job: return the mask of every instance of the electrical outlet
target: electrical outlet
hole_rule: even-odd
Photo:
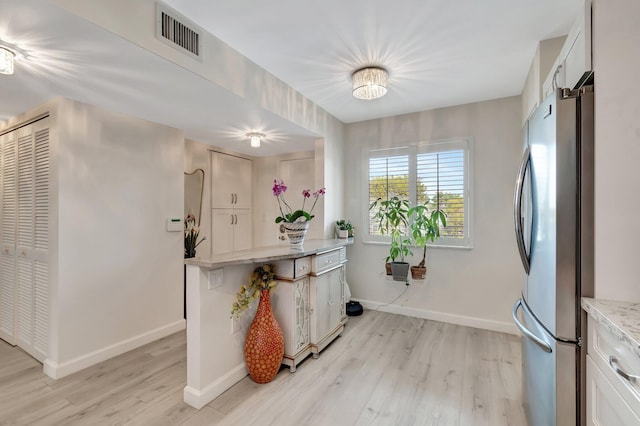
[[[209,271],[208,289],[211,290],[222,286],[224,281],[223,268],[213,270]]]
[[[234,334],[241,330],[240,329],[239,319],[232,317],[231,320],[231,334]]]

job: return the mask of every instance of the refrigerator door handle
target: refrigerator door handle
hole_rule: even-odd
[[[534,342],[547,353],[551,353],[552,349],[550,345],[546,342],[534,334],[522,324],[518,318],[517,311],[521,307],[531,316],[532,316],[525,304],[522,303],[522,299],[518,299],[515,304],[513,308],[512,313],[513,318],[516,325],[523,334]]]
[[[526,250],[523,232],[522,217],[522,199],[525,176],[530,157],[530,147],[527,145],[520,164],[514,197],[514,212],[515,230],[517,243],[521,260],[526,273],[529,274],[530,270],[530,260]]]

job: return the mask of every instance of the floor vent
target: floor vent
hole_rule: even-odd
[[[167,44],[196,59],[201,60],[202,56],[202,29],[182,15],[167,5],[158,1],[156,4],[156,37]]]

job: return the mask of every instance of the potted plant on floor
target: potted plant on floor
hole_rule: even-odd
[[[425,205],[419,205],[409,209],[408,213],[408,217],[413,219],[410,226],[410,230],[415,246],[423,248],[423,257],[420,263],[416,266],[411,266],[412,279],[424,279],[426,275],[426,247],[427,243],[435,241],[440,235],[440,226],[446,226],[446,214],[440,210],[434,210],[430,213]]]
[[[390,263],[391,270],[394,280],[399,281],[406,281],[410,264],[404,261],[404,257],[412,254],[409,248],[411,244],[410,238],[407,234],[409,227],[408,216],[409,208],[409,201],[400,199],[396,196],[386,200],[379,198],[371,204],[369,210],[376,210],[372,220],[377,222],[378,230],[383,234],[389,234],[391,237],[391,244],[386,261]]]

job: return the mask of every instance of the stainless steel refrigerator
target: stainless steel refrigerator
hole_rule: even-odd
[[[525,273],[521,295],[513,307],[513,319],[522,333],[523,384],[526,415],[530,426],[584,425],[585,392],[586,317],[580,306],[581,296],[593,297],[593,196],[594,192],[593,109],[593,85],[576,90],[560,89],[543,101],[526,124],[524,131],[525,147],[516,185],[514,200],[516,239]]]

